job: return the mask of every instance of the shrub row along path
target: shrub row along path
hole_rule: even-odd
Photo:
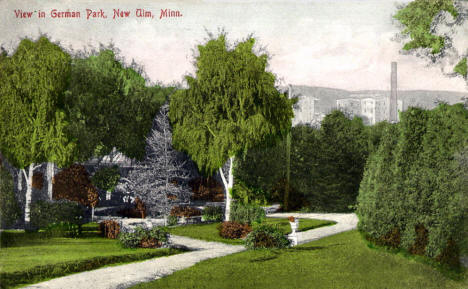
[[[70,275],[31,285],[25,288],[44,288],[57,289],[65,288],[69,289],[108,288],[127,288],[142,282],[148,282],[171,274],[176,271],[192,266],[201,261],[240,252],[245,250],[245,246],[235,245],[230,245],[217,242],[210,242],[179,236],[171,236],[171,243],[176,246],[182,246],[194,251],[170,256],[157,258],[146,261],[111,267],[106,267],[99,269]],[[336,221],[337,225],[329,226],[298,233],[298,243],[300,244],[316,240],[320,238],[355,229],[358,220],[355,214],[314,214],[292,213],[274,213],[267,216],[272,217],[284,218],[292,215],[299,218],[307,218]]]

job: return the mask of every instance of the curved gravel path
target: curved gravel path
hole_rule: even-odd
[[[223,243],[202,241],[180,236],[172,236],[171,239],[173,245],[186,247],[193,251],[176,255],[152,259],[145,261],[117,266],[103,268],[95,270],[73,274],[32,285],[24,288],[40,288],[59,289],[63,288],[72,289],[82,289],[95,288],[99,289],[116,288],[127,288],[142,282],[148,282],[171,274],[176,271],[192,266],[201,261],[240,252],[245,250],[245,246],[223,244]],[[268,214],[268,217],[282,217],[294,216],[300,218],[308,218],[326,220],[331,220],[338,223],[334,225],[315,229],[304,232],[298,232],[298,243],[301,244],[346,231],[356,228],[357,222],[357,218],[355,214],[326,214],[282,213],[275,213],[273,214]]]

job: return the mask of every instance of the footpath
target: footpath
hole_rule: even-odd
[[[236,245],[232,245],[216,242],[210,242],[179,236],[171,236],[170,242],[175,246],[182,246],[187,248],[191,251],[185,253],[117,266],[107,267],[89,271],[74,274],[31,285],[23,288],[74,289],[87,289],[91,288],[102,289],[118,289],[130,287],[139,283],[152,281],[174,273],[176,271],[190,267],[201,261],[224,256],[240,252],[246,250],[244,246]],[[293,216],[299,218],[306,218],[336,221],[335,225],[315,229],[303,232],[298,232],[298,244],[302,244],[328,236],[351,230],[356,228],[358,220],[355,214],[331,214],[297,213],[273,213],[266,216],[271,217],[285,218],[289,216]]]

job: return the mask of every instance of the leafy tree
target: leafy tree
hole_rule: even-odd
[[[62,109],[64,92],[68,86],[70,74],[70,56],[57,45],[52,43],[44,36],[35,41],[25,39],[21,41],[17,49],[12,56],[2,56],[0,63],[0,114],[0,149],[3,155],[16,167],[20,168],[26,180],[27,185],[25,209],[25,223],[28,227],[30,220],[30,208],[33,174],[37,163],[49,161],[56,163],[61,166],[71,162],[74,154],[75,145],[65,133],[67,125],[65,114]]]
[[[468,69],[467,60],[468,58],[464,58],[455,66],[454,71],[455,72],[461,75],[466,78],[468,74]]]
[[[349,211],[348,206],[354,204],[359,190],[359,186],[363,173],[367,157],[367,135],[361,118],[356,118],[349,120],[341,111],[334,111],[324,118],[319,134],[321,148],[319,175],[317,181],[317,190],[320,194],[315,196],[314,201],[318,208],[327,208],[336,211]]]
[[[70,88],[65,99],[65,106],[70,118],[69,132],[77,139],[79,151],[78,159],[86,160],[94,156],[104,156],[108,154],[115,148],[130,158],[140,158],[144,157],[145,138],[151,128],[152,121],[158,110],[167,98],[174,88],[164,88],[156,85],[148,88],[145,84],[145,80],[142,76],[142,71],[135,63],[126,68],[117,57],[113,47],[106,49],[102,49],[99,53],[86,56],[78,56],[73,59]]]
[[[448,11],[453,17],[457,17],[458,14],[455,8],[452,0],[416,0],[399,10],[394,17],[407,27],[403,31],[404,34],[409,34],[412,40],[404,45],[403,49],[408,50],[420,47],[425,48],[431,48],[433,54],[441,52],[444,46],[444,41],[443,37],[435,35],[431,33],[431,24],[435,16],[441,11]]]
[[[399,8],[394,17],[405,27],[402,31],[402,35],[408,35],[411,39],[403,46],[403,50],[407,51],[419,58],[427,60],[429,65],[439,67],[444,75],[451,77],[459,75],[463,76],[468,83],[466,76],[466,60],[468,51],[467,47],[461,46],[455,41],[455,37],[465,37],[463,27],[465,28],[468,20],[465,16],[466,10],[459,1],[451,0],[415,0]],[[456,21],[449,21],[441,12],[448,12]],[[446,70],[447,63],[452,63],[456,66],[449,70]],[[442,34],[434,32],[443,27]]]
[[[99,201],[98,192],[90,180],[89,175],[85,167],[81,165],[74,164],[55,175],[53,180],[54,184],[53,191],[53,199],[58,200],[64,199],[76,202],[82,205],[91,207],[92,211],[92,219],[94,219],[94,209]]]
[[[167,218],[174,203],[188,202],[191,191],[186,186],[185,181],[190,177],[182,154],[172,148],[172,133],[168,117],[168,105],[164,105],[155,119],[153,127],[147,140],[146,153],[146,158],[135,167],[124,180],[130,191],[143,201],[152,215],[163,214],[167,223]]]
[[[233,47],[229,47],[225,35],[221,34],[216,38],[211,38],[203,45],[199,45],[195,65],[196,70],[195,77],[187,76],[188,89],[177,91],[171,99],[170,108],[170,117],[174,129],[173,142],[176,148],[187,152],[197,164],[200,171],[206,175],[210,175],[218,169],[222,179],[226,194],[226,206],[225,219],[229,220],[231,199],[230,192],[233,186],[233,163],[235,156],[261,143],[274,140],[278,135],[285,134],[290,128],[293,115],[292,102],[287,96],[279,92],[275,86],[275,76],[266,70],[268,62],[268,56],[264,54],[257,55],[253,50],[255,39],[251,38],[239,43]],[[228,178],[223,173],[223,165],[227,162]]]

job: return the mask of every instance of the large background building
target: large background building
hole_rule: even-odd
[[[371,90],[365,91],[350,91],[330,88],[289,85],[288,92],[290,98],[297,98],[298,100],[294,107],[294,113],[293,126],[301,124],[319,126],[325,115],[336,109],[343,111],[349,117],[361,117],[366,125],[372,125],[382,121],[397,122],[399,119],[399,112],[406,110],[409,107],[418,107],[426,109],[432,109],[436,107],[438,103],[445,102],[450,104],[461,103],[468,97],[468,93],[445,91],[437,91],[415,90],[406,91],[397,89],[397,64],[393,62],[391,65],[390,82],[390,89],[386,91]]]

